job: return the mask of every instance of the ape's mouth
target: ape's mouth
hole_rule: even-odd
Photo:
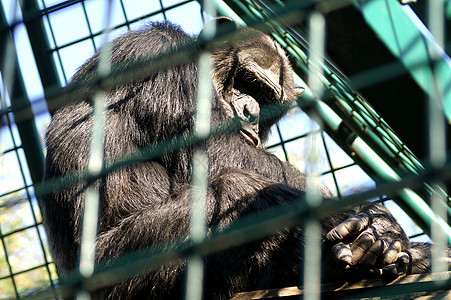
[[[256,127],[255,125],[245,122],[240,122],[242,123],[242,127],[240,130],[241,135],[243,136],[246,142],[253,146],[258,147],[261,145],[260,138],[258,134],[258,126]]]
[[[239,90],[233,89],[232,98],[230,104],[235,116],[240,122],[240,132],[246,142],[251,145],[257,147],[261,145],[259,134],[259,125],[260,107],[257,101],[251,96],[247,94],[241,93]]]

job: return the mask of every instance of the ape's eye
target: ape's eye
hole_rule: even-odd
[[[239,91],[240,93],[248,95],[255,99],[259,104],[265,104],[270,103],[272,98],[274,98],[274,92],[270,86],[264,82],[257,79],[254,74],[248,71],[244,70],[239,72],[238,72],[235,78],[233,88]]]

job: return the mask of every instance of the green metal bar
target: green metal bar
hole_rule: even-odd
[[[49,267],[50,259],[49,261],[48,255],[45,249],[44,242],[43,238],[38,228],[39,223],[35,209],[32,203],[32,196],[30,195],[29,186],[27,186],[27,182],[26,178],[24,174],[24,167],[22,162],[19,156],[17,143],[11,128],[11,121],[8,115],[6,115],[7,123],[10,133],[13,145],[14,145],[14,152],[19,166],[20,172],[24,186],[25,187],[19,190],[24,192],[26,195],[26,199],[30,207],[33,220],[34,224],[24,228],[17,229],[4,235],[2,235],[0,230],[0,237],[5,238],[5,237],[34,227],[36,231],[43,256],[45,263],[43,266],[45,267],[50,280],[50,286],[51,290],[54,290],[55,286],[53,281],[53,277]],[[0,104],[5,105],[4,100],[5,99],[1,99],[2,103]],[[20,272],[13,274],[16,275],[22,273]],[[5,255],[7,255],[5,248]],[[56,297],[56,294],[53,295]]]
[[[324,132],[325,131],[321,132],[321,136],[323,144],[323,147],[325,151],[328,163],[330,168],[330,172],[332,176],[336,190],[337,190],[337,197],[340,198],[342,197],[341,191],[336,177],[336,167],[335,169],[332,163],[331,156],[331,155],[326,142],[325,139]]]
[[[127,15],[123,1],[124,0],[120,0],[121,11],[122,11],[125,21],[126,25],[128,30],[130,30],[130,22],[127,16]]]
[[[428,98],[428,114],[429,150],[429,157],[431,164],[434,168],[442,168],[446,163],[446,131],[444,114],[442,114],[441,103],[443,96],[438,86],[438,78],[434,76],[434,81],[431,89],[431,93]],[[443,263],[442,259],[447,253],[448,244],[446,238],[442,230],[438,227],[440,224],[433,222],[431,230],[431,237],[434,242],[432,249],[432,259],[431,268],[433,273],[438,273],[448,271],[448,265]],[[428,0],[428,25],[437,43],[442,47],[444,46],[444,0]],[[432,210],[445,221],[447,217],[447,211],[446,198],[440,191],[440,189],[445,189],[443,182],[438,181],[434,183],[430,201]],[[434,72],[434,65],[432,69]],[[439,75],[434,73],[435,76]]]
[[[9,31],[4,31],[0,38],[0,69],[2,73],[5,84],[9,92],[12,105],[19,103],[25,104],[27,112],[33,115],[27,96],[22,76],[20,72],[15,46]],[[43,163],[44,165],[43,150],[33,117],[25,121],[17,122],[18,131],[21,137],[22,145],[33,182],[36,183],[42,181]],[[33,220],[36,227],[37,235],[43,254],[46,269],[50,280],[49,284],[52,291],[54,288],[53,280],[49,267],[48,255],[45,251],[44,243],[40,232],[37,227],[37,218],[35,210],[32,205],[30,192],[27,187],[24,190],[30,206]],[[24,173],[24,167],[17,153],[18,146],[13,135],[12,140],[24,184],[26,185],[26,179]],[[3,8],[0,8],[0,26],[8,26]],[[4,243],[2,234],[0,233],[1,239],[4,247],[5,257],[11,273],[11,268],[6,247]],[[10,274],[12,282],[17,298],[20,298],[16,285],[16,280]],[[11,129],[11,122],[9,116],[6,115],[8,127]],[[3,98],[2,100],[2,107],[6,105]],[[15,116],[15,111],[12,112]]]
[[[443,219],[438,217],[418,194],[409,189],[403,190],[399,193],[402,203],[397,203],[404,208],[409,207],[412,209],[406,212],[412,217],[424,231],[429,232],[431,224],[439,224],[446,235],[449,244],[451,244],[451,228]],[[361,159],[380,177],[388,181],[400,181],[401,177],[378,155],[358,136],[351,145],[357,156]],[[302,101],[310,102],[315,110],[325,122],[328,127],[337,130],[343,121],[329,106],[322,101],[318,101],[314,99],[311,91],[307,88]],[[295,76],[295,82],[305,85],[299,77]]]
[[[449,57],[445,54],[433,39],[420,29],[421,24],[415,23],[409,15],[414,13],[408,8],[402,8],[398,1],[394,0],[358,0],[354,2],[356,7],[360,10],[367,23],[385,44],[395,57],[399,58],[417,83],[427,94],[431,95],[435,77],[439,88],[443,94],[443,108],[449,122],[451,122],[451,65]]]
[[[218,14],[221,15],[229,17],[235,21],[238,25],[243,26],[247,26],[243,19],[225,2],[222,0],[213,0],[215,3],[217,10]],[[241,3],[235,3],[239,5]]]
[[[404,200],[403,203],[397,203],[407,210],[410,216],[417,221],[424,231],[428,226],[425,224],[431,224],[432,220],[428,218],[432,216],[429,207],[428,213],[424,215],[421,215],[422,209],[424,202],[416,193],[414,196],[410,193],[403,193]],[[343,120],[327,105],[324,102],[320,101],[315,103],[315,108],[317,111],[325,121],[325,122],[332,131],[337,131]],[[363,161],[370,166],[373,171],[380,176],[385,177],[391,172],[386,169],[379,168],[377,164],[373,164],[368,160],[374,156],[380,158],[377,154],[373,153],[372,155],[365,155]],[[303,102],[309,102],[314,103],[315,101],[311,92],[308,89],[303,98]],[[305,83],[298,77],[294,77],[298,85],[305,86]],[[373,135],[372,140],[376,141],[381,147],[378,136]],[[412,203],[414,208],[412,210],[406,203]],[[295,57],[302,61],[302,57],[298,57],[296,52],[294,52]],[[352,113],[353,108],[348,105],[348,109]],[[342,104],[348,103],[348,101],[344,101]],[[368,154],[365,150],[362,154]],[[399,177],[395,180],[400,180]],[[393,171],[391,167],[388,168]],[[337,89],[336,92],[340,92]],[[372,150],[368,147],[367,149]],[[449,228],[449,226],[444,227]]]
[[[340,113],[342,117],[353,124],[353,130],[358,134],[363,134],[363,138],[383,157],[393,166],[399,165],[399,158],[400,156],[406,168],[416,173],[423,169],[420,163],[406,147],[400,141],[389,127],[365,102],[360,96],[353,91],[341,74],[330,62],[326,60],[325,66],[326,75],[323,79],[325,84],[336,98],[339,105],[344,111]],[[297,67],[301,68],[300,72],[306,72],[307,57],[304,53],[308,47],[306,40],[298,30],[292,28],[282,19],[278,19],[277,23],[273,23],[272,19],[276,20],[275,14],[266,4],[264,15],[269,14],[268,24],[270,24],[274,31],[273,35],[278,42],[298,61]],[[321,7],[328,3],[328,1],[321,2]],[[338,109],[335,104],[334,110]],[[358,121],[353,119],[358,117]],[[341,123],[338,121],[337,126]],[[280,23],[283,28],[278,25]],[[263,1],[256,1],[260,3]]]
[[[304,299],[311,300],[320,299],[321,272],[319,267],[321,264],[321,227],[319,219],[314,216],[309,216],[306,220],[304,226],[305,235],[304,240],[304,274],[303,278],[304,292]],[[325,17],[320,13],[314,12],[308,17],[310,49],[309,47],[308,81],[309,86],[315,95],[319,98],[323,95],[323,85],[321,79],[323,72],[322,67],[325,48]],[[322,201],[318,183],[319,176],[317,168],[319,157],[318,152],[320,135],[310,133],[308,139],[311,143],[306,161],[307,160],[312,166],[308,171],[309,175],[307,181],[306,202],[311,206],[320,206]],[[322,126],[321,120],[314,119]]]
[[[24,23],[26,27],[39,73],[44,90],[44,94],[47,99],[47,92],[48,88],[61,88],[62,86],[61,82],[60,82],[55,62],[51,54],[51,50],[48,38],[44,26],[42,17],[38,18],[31,17],[41,13],[40,12],[38,4],[36,0],[26,0],[18,2],[21,3],[24,18]]]
[[[64,70],[61,56],[60,52],[58,50],[58,46],[52,24],[50,20],[49,14],[53,11],[50,10],[55,7],[54,6],[47,9],[45,2],[45,0],[41,0],[41,3],[43,7],[43,12],[45,17],[46,16],[47,17],[47,21],[50,33],[49,34],[54,45],[56,49],[50,51],[54,51],[58,61],[59,68],[64,81],[64,85],[67,85],[68,81],[68,79]],[[50,99],[49,98],[46,94],[46,100]],[[47,34],[46,33],[47,38],[49,38]],[[53,53],[49,53],[50,56]],[[60,90],[58,87],[58,91]],[[54,60],[55,62],[55,59],[51,59]],[[52,113],[52,111],[49,112]]]
[[[10,33],[7,31],[0,35],[0,70],[5,81],[10,83],[6,85],[9,93],[12,105],[18,105],[24,107],[23,111],[33,117],[33,114],[26,91],[24,81],[19,68],[19,64],[14,43]],[[44,166],[44,152],[36,126],[33,118],[21,121],[17,121],[17,127],[22,141],[22,145],[33,182],[37,183],[42,181]],[[5,14],[2,7],[0,10],[0,27],[8,26]],[[9,64],[13,68],[8,68]],[[16,115],[15,110],[12,114]],[[11,51],[7,50],[8,46]]]
[[[101,197],[98,182],[92,182],[88,187],[86,191],[85,202],[83,212],[82,230],[80,238],[80,247],[79,270],[80,274],[86,278],[90,277],[94,273],[95,259],[95,250],[99,219],[99,212]],[[104,90],[100,88],[95,93],[93,103],[92,130],[87,169],[88,173],[95,176],[101,172],[104,167],[104,131],[106,94]],[[108,41],[108,34],[112,31],[110,25],[112,10],[112,0],[109,0],[105,14],[105,18],[104,23],[106,28],[103,33],[104,45],[100,52],[97,71],[100,78],[105,78],[111,74],[111,61],[112,45]],[[84,299],[87,294],[82,288],[76,295],[76,299]]]
[[[208,181],[208,159],[207,155],[203,149],[195,149],[192,162],[192,193],[191,195],[192,201],[190,221],[190,239],[195,244],[201,243],[205,239],[207,230],[206,211],[209,179]],[[195,134],[201,138],[209,135],[211,124],[211,97],[212,99],[211,88],[212,84],[210,75],[211,65],[211,61],[208,52],[202,52],[199,58],[199,72],[198,90],[195,121]],[[204,268],[203,257],[196,255],[188,257],[187,268],[187,276],[185,290],[185,299],[201,300],[204,280]],[[209,33],[214,35],[215,31]]]
[[[192,188],[191,199],[192,203],[190,221],[190,239],[195,244],[202,243],[206,237],[207,231],[207,218],[206,214],[207,206],[209,180],[208,167],[208,156],[204,149],[198,147],[194,152],[192,162]],[[198,87],[194,131],[196,136],[203,138],[207,137],[211,131],[212,85],[213,85],[210,74],[212,67],[212,63],[209,51],[200,52],[198,66]],[[185,288],[185,299],[190,300],[201,300],[203,297],[204,281],[204,264],[203,257],[199,255],[188,256],[187,264]],[[216,22],[212,22],[203,28],[202,34],[206,40],[210,40],[215,37],[217,30]],[[214,17],[217,13],[216,4],[212,2],[205,1],[202,6],[205,12]]]
[[[12,265],[9,259],[8,248],[7,250],[5,240],[4,238],[8,235],[3,235],[2,231],[0,226],[0,242],[2,245],[5,261],[8,267],[8,271],[7,275],[11,280],[12,285],[17,299],[20,297],[18,291],[16,283],[14,277],[11,275],[13,274]],[[7,122],[10,133],[13,140],[14,145],[15,143],[14,138],[11,127],[11,123],[10,119],[8,115],[6,115]],[[0,99],[1,103],[0,107],[6,105],[5,99],[4,99],[3,95],[0,94]],[[3,58],[2,53],[0,53],[0,58]],[[16,154],[17,156],[17,150],[15,150]],[[1,197],[5,195],[5,194],[1,196],[0,197]]]
[[[86,22],[88,28],[89,36],[93,36],[93,32],[91,26],[91,22],[90,24],[88,14],[87,12],[85,2],[81,2],[83,12]],[[95,51],[97,51],[96,42],[95,44],[94,38],[91,38],[91,42]]]
[[[288,154],[285,145],[286,141],[284,141],[282,136],[280,128],[278,124],[276,124],[276,128],[278,136],[280,140],[280,144],[282,148],[284,155],[286,161],[289,161],[288,156]]]
[[[421,228],[424,230],[431,228],[432,225],[437,225],[446,236],[449,245],[451,242],[451,227],[431,209],[431,208],[420,196],[410,189],[403,189],[398,193],[403,202],[415,211],[416,215],[420,217],[422,222],[427,225],[427,228]],[[400,181],[401,179],[397,173],[387,164],[360,138],[356,138],[351,146],[360,157],[380,176],[389,181]]]

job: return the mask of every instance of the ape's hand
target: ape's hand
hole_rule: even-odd
[[[403,230],[386,208],[380,205],[368,205],[358,212],[356,215],[345,220],[336,226],[326,234],[326,239],[332,243],[332,256],[336,260],[346,269],[355,269],[360,272],[367,271],[371,274],[378,275],[398,276],[406,274],[410,264],[411,260],[408,250],[410,244]]]

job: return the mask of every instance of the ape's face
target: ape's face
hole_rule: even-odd
[[[282,48],[268,36],[252,29],[242,29],[237,43],[232,46],[221,49],[212,53],[213,61],[213,82],[218,93],[221,106],[229,118],[239,118],[242,125],[240,132],[245,140],[250,144],[259,147],[267,135],[272,124],[277,120],[270,116],[271,112],[264,105],[273,104],[289,105],[296,97],[302,93],[303,89],[296,89],[294,86],[291,66]]]

